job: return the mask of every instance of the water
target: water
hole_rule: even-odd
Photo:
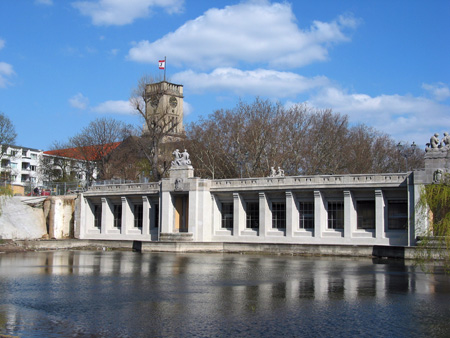
[[[0,334],[24,337],[331,337],[450,337],[450,277],[439,271],[431,275],[425,274],[417,267],[398,261],[375,262],[369,259],[315,258],[274,256],[153,253],[65,251],[9,254],[0,255]]]

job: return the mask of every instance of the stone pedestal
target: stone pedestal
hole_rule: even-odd
[[[185,179],[194,177],[194,168],[190,165],[183,165],[181,166],[172,166],[169,170],[169,175],[170,179],[176,179],[178,178]]]

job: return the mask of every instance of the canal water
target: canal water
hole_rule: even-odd
[[[0,255],[0,335],[23,337],[315,337],[450,337],[450,277],[437,270],[432,274],[425,274],[417,267],[401,261],[376,261],[369,259],[357,259],[244,255],[111,252],[64,251],[60,252],[35,252]]]

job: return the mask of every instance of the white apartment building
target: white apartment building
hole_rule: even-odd
[[[18,146],[10,145],[6,150],[1,157],[1,168],[0,172],[2,181],[10,182],[12,186],[19,186],[23,187],[28,186],[38,186],[42,184],[39,178],[39,173],[38,168],[40,159],[42,155],[42,150]]]

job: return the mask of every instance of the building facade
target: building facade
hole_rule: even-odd
[[[42,156],[42,150],[17,146],[8,146],[4,151],[1,157],[1,171],[2,181],[6,182],[11,184],[15,193],[23,193],[25,187],[34,187],[42,184],[39,173],[39,167],[40,159]]]
[[[285,177],[281,176],[259,178],[211,180],[194,177],[194,169],[188,165],[173,165],[168,178],[156,183],[95,186],[80,196],[78,209],[76,234],[79,238],[86,239],[216,242],[367,245],[384,245],[407,246],[415,245],[415,240],[420,231],[419,224],[428,218],[417,214],[415,207],[421,187],[425,184],[425,171],[389,174],[327,175]],[[415,176],[421,177],[418,183],[414,181]]]

